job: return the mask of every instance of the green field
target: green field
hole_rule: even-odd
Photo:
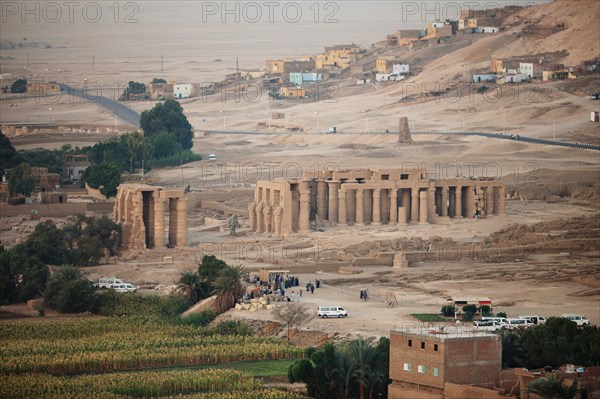
[[[444,317],[438,314],[411,314],[411,316],[417,319],[422,322],[445,322],[446,320]]]
[[[221,335],[203,327],[170,324],[154,319],[130,317],[110,317],[53,322],[37,321],[0,322],[0,398],[131,398],[135,397],[162,398],[183,395],[187,398],[203,398],[208,396],[218,398],[296,398],[299,396],[263,389],[260,378],[285,376],[290,365],[303,354],[303,348],[289,345],[282,340],[257,336]]]

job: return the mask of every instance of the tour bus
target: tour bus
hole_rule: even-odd
[[[322,318],[335,317],[341,318],[342,317],[347,317],[348,315],[347,311],[343,308],[339,306],[319,306],[318,309],[317,315]]]

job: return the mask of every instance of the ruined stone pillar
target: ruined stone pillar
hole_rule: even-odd
[[[401,117],[399,121],[399,135],[398,142],[401,143],[412,143],[412,139],[410,131],[407,117]]]
[[[397,188],[396,190],[395,188],[390,190],[390,221],[390,225],[395,225],[398,221],[398,209]]]
[[[363,203],[364,205],[363,191],[362,189],[358,189],[357,191],[356,189],[356,215],[355,224],[359,226],[364,225],[364,212]]]
[[[486,217],[490,217],[493,215],[494,209],[494,187],[492,186],[487,186],[485,194],[485,213]]]
[[[328,198],[329,205],[328,208],[328,220],[337,224],[338,220],[338,204],[339,206],[338,192],[340,184],[339,182],[329,182],[328,193],[329,193]]]
[[[372,218],[372,224],[375,225],[380,225],[381,223],[381,190],[379,189],[374,189],[373,191],[373,195]]]
[[[300,201],[299,224],[299,232],[308,232],[310,229],[310,210],[311,196],[309,182],[300,182]]]
[[[154,244],[156,248],[165,248],[165,209],[166,205],[164,200],[160,198],[155,199],[154,211],[155,215],[154,222]]]
[[[435,187],[430,187],[427,192],[427,219],[429,223],[433,223],[435,220],[435,194],[436,190]]]
[[[317,214],[321,220],[326,220],[328,212],[327,207],[328,202],[327,199],[327,183],[324,181],[318,181],[317,186]]]
[[[410,219],[411,223],[417,223],[419,219],[419,192],[418,188],[412,188],[411,191],[411,215]]]
[[[398,210],[398,224],[407,224],[408,220],[408,212],[406,207],[399,207]]]
[[[419,224],[426,224],[428,219],[428,208],[427,203],[428,195],[427,191],[421,191],[419,194],[420,203],[419,208]]]
[[[282,207],[278,206],[276,207],[275,207],[273,211],[274,217],[274,226],[275,236],[279,238],[283,237],[282,236],[281,228],[283,211]]]
[[[341,225],[346,225],[347,223],[346,206],[346,191],[342,189],[341,188],[338,192],[338,205],[339,203],[338,212],[338,223]]]
[[[441,211],[440,215],[443,217],[447,217],[448,215],[448,203],[449,187],[444,185],[441,189]]]
[[[256,211],[256,205],[255,201],[252,201],[248,207],[248,211],[250,223],[250,227],[251,231],[255,231],[257,230]]]
[[[177,203],[178,199],[170,199],[169,202],[169,246],[174,248],[177,244],[177,222],[178,218]]]
[[[177,212],[176,244],[177,246],[182,247],[187,246],[188,242],[187,235],[187,205],[185,197],[179,197],[176,202]]]
[[[264,227],[264,231],[267,233],[271,233],[273,231],[272,220],[272,209],[269,203],[267,203],[263,208]]]
[[[455,198],[455,211],[454,218],[462,218],[462,186],[458,186],[456,187]]]
[[[498,212],[499,216],[504,216],[506,213],[505,205],[506,195],[506,189],[504,185],[501,185],[498,189]]]

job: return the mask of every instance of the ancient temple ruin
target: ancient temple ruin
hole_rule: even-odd
[[[171,189],[141,184],[121,184],[118,189],[114,210],[115,221],[122,225],[122,240],[121,247],[126,248],[140,249],[149,248],[180,247],[187,245],[187,228],[186,201],[183,190]],[[165,229],[165,221],[168,217],[168,235]]]
[[[323,171],[317,174],[307,172],[302,179],[291,180],[257,181],[254,200],[248,207],[251,229],[259,233],[269,233],[281,238],[296,232],[310,232],[311,224],[325,221],[342,226],[370,224],[374,226],[383,224],[394,225],[434,223],[439,220],[480,217],[505,214],[505,183],[488,178],[466,178],[436,179],[430,178],[428,173],[421,170],[383,169],[379,170],[351,170]]]

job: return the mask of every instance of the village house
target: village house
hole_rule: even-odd
[[[517,73],[513,74],[507,74],[500,80],[502,81],[498,83],[516,83],[527,82],[529,79],[527,75],[525,74],[520,73]]]
[[[453,36],[452,35],[452,27],[449,23],[438,21],[434,21],[429,23],[426,33],[426,39],[439,39]]]
[[[533,78],[534,76],[534,64],[532,63],[526,63],[523,62],[519,63],[519,73],[524,74],[529,78]]]
[[[498,27],[494,27],[483,26],[475,28],[474,32],[477,33],[491,33],[491,34],[499,32],[500,28]]]
[[[174,84],[173,88],[173,92],[174,98],[179,99],[188,98],[192,96],[193,92],[193,85],[191,84]]]
[[[338,68],[342,69],[346,68],[352,64],[355,63],[361,50],[359,46],[355,44],[348,45],[338,45],[330,47],[325,47],[325,52],[316,56],[316,68],[319,69]]]
[[[309,73],[291,72],[289,75],[289,82],[297,86],[300,86],[304,84],[315,84],[320,81],[323,81],[323,74],[314,72]]]
[[[394,64],[392,67],[392,73],[398,75],[408,75],[410,72],[410,68],[409,64]]]
[[[78,181],[84,172],[91,164],[86,154],[68,154],[64,156],[64,166],[62,170],[61,177],[64,179],[68,179],[74,182]]]
[[[168,82],[164,83],[147,83],[146,90],[149,94],[151,99],[156,101],[157,100],[161,100],[172,99],[174,95],[174,82]]]
[[[33,177],[35,181],[34,187],[34,191],[52,191],[59,185],[60,181],[60,175],[56,173],[49,173],[48,168],[42,167],[31,167],[29,171],[29,175]]]
[[[268,74],[278,74],[287,75],[292,72],[309,72],[314,70],[316,65],[315,60],[310,57],[306,59],[294,60],[286,60],[282,59],[276,60],[266,60],[266,70]]]
[[[381,57],[376,60],[376,73],[383,74],[387,74],[392,73],[393,67],[393,65],[398,64],[400,64],[400,60],[399,60],[394,57]]]
[[[487,82],[496,82],[497,78],[497,74],[473,74],[472,78],[472,82],[474,83]]]
[[[306,96],[306,92],[304,88],[296,87],[282,87],[279,93],[281,97],[288,98],[303,98]]]
[[[570,71],[562,69],[558,69],[556,70],[544,70],[542,73],[542,81],[544,82],[560,80],[574,79],[577,77],[570,72]]]
[[[446,396],[447,390],[460,390],[461,386],[483,387],[489,389],[499,385],[500,381],[502,354],[502,341],[498,335],[484,332],[472,332],[455,328],[448,332],[422,328],[415,325],[413,329],[395,330],[390,331],[390,363],[389,376],[391,380],[388,390],[390,399],[411,399],[416,397],[439,398]],[[461,397],[471,397],[466,394]]]
[[[406,46],[411,46],[413,42],[421,39],[424,35],[423,31],[419,30],[398,30],[396,33],[397,45],[401,47]]]

